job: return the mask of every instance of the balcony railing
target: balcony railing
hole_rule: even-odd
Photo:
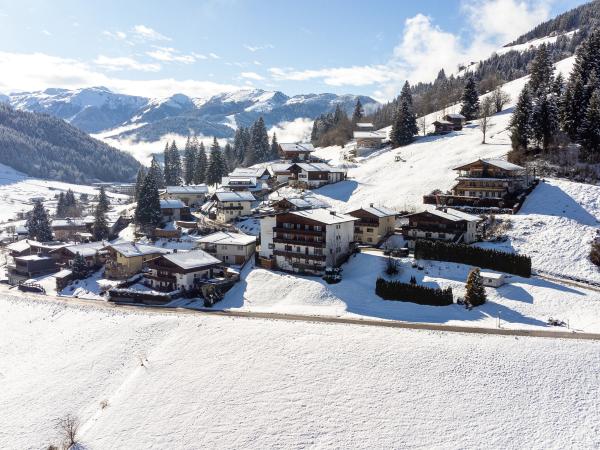
[[[313,236],[321,236],[325,239],[325,231],[307,230],[303,228],[300,229],[296,228],[288,228],[276,226],[273,229],[274,232],[281,233],[301,234]]]
[[[304,239],[292,238],[287,238],[276,236],[273,238],[273,242],[278,243],[294,245],[298,245],[315,247],[324,248],[326,243],[322,241],[317,241]]]
[[[306,259],[318,261],[325,261],[327,256],[323,255],[305,254],[305,253],[289,251],[279,250],[274,250],[274,255],[278,256],[289,257],[293,258]]]

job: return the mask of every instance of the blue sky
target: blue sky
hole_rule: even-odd
[[[151,1],[75,1],[71,0],[17,1],[0,0],[0,92],[58,87],[74,88],[102,84],[116,91],[148,96],[165,96],[178,92],[201,97],[240,88],[278,89],[290,94],[317,92],[362,93],[382,100],[393,97],[405,79],[423,82],[432,79],[441,67],[452,72],[458,63],[479,59],[544,20],[584,2],[575,0],[526,0],[366,1],[338,0],[271,1],[261,0]]]

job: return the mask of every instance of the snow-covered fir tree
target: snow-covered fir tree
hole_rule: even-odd
[[[277,160],[279,157],[279,142],[278,144],[276,133],[274,132],[272,137],[270,149],[270,160]]]
[[[110,201],[106,193],[104,186],[101,186],[99,191],[98,200],[98,207],[100,208],[101,212],[105,214],[109,211],[110,205]]]
[[[160,201],[158,189],[154,174],[155,173],[151,170],[145,178],[138,200],[134,218],[136,223],[143,228],[147,229],[159,225],[162,220],[162,216],[160,208]]]
[[[224,147],[223,152],[223,156],[224,164],[227,170],[228,171],[233,170],[236,166],[236,160],[232,145],[228,142],[227,142]]]
[[[109,238],[109,229],[105,213],[99,202],[96,206],[94,214],[94,221],[92,227],[92,234],[95,241],[100,241]]]
[[[472,120],[476,118],[478,114],[479,104],[479,96],[476,83],[473,77],[471,75],[466,81],[461,101],[462,101],[462,106],[460,112],[467,120]]]
[[[207,172],[206,177],[206,183],[210,185],[216,185],[220,183],[222,178],[226,173],[226,168],[223,159],[223,157],[219,143],[215,137],[212,144],[210,154],[210,160],[208,164]]]
[[[464,298],[466,305],[473,307],[481,305],[485,303],[487,299],[480,272],[479,268],[475,268],[470,271],[467,279],[466,288],[465,298]]]
[[[587,161],[595,163],[600,162],[600,88],[597,88],[592,95],[579,130],[579,135],[583,156]]]
[[[134,200],[137,201],[143,184],[144,178],[145,178],[147,174],[147,170],[144,166],[140,166],[136,178],[134,194]]]
[[[193,180],[194,184],[201,184],[206,182],[206,173],[208,164],[206,152],[205,147],[203,142],[200,142],[198,147],[196,163],[194,171],[194,175]]]
[[[353,111],[352,118],[352,123],[355,124],[359,122],[363,119],[364,115],[364,109],[360,100],[358,97]]]
[[[180,154],[175,141],[173,141],[169,149],[169,167],[165,171],[165,183],[168,185],[178,186],[181,184],[182,176],[182,167]]]
[[[88,272],[88,268],[84,258],[78,251],[73,259],[73,263],[71,269],[73,279],[77,280],[82,279],[86,277]]]
[[[394,118],[390,135],[390,140],[394,146],[402,146],[410,144],[414,140],[414,136],[418,133],[418,125],[417,127],[416,117],[407,101],[403,100],[398,108]]]
[[[257,162],[267,161],[269,157],[269,153],[270,149],[268,136],[265,124],[262,116],[253,124],[251,132],[251,139],[250,146],[254,152]]]
[[[536,55],[531,64],[530,69],[530,74],[529,87],[531,92],[534,97],[538,97],[549,91],[554,82],[554,78],[553,76],[554,70],[553,63],[548,52],[545,44],[541,44],[536,51]]]
[[[511,134],[512,149],[522,151],[527,150],[532,135],[531,124],[531,115],[533,108],[532,101],[528,85],[526,84],[520,94],[512,116],[511,121],[509,126]]]
[[[52,241],[53,237],[48,214],[42,203],[40,201],[36,201],[30,216],[26,222],[26,226],[30,237],[40,242]]]
[[[194,140],[193,140],[188,136],[185,147],[184,154],[184,181],[186,185],[194,184],[193,183],[194,172],[195,168],[197,155],[197,149],[194,144]]]
[[[534,102],[531,115],[531,123],[532,135],[538,147],[545,151],[548,151],[559,129],[559,115],[556,97],[553,93],[548,94],[541,94]]]

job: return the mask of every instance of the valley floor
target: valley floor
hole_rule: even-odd
[[[596,421],[600,366],[600,342],[469,335],[324,324],[312,324],[249,319],[151,314],[57,303],[3,295],[0,301],[0,326],[4,333],[0,346],[0,374],[4,387],[0,393],[0,445],[4,448],[42,448],[58,441],[52,420],[71,412],[82,422],[80,437],[84,448],[293,448],[316,447],[371,448],[410,447],[447,448],[596,448],[600,443],[600,429]]]

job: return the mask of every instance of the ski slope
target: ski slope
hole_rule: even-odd
[[[71,305],[4,296],[0,300],[0,376],[3,388],[0,392],[0,448],[37,449],[59,444],[53,421],[70,413],[79,418],[81,448],[329,448],[597,448],[600,443],[596,404],[600,394],[600,346],[599,342],[454,334],[330,324],[314,324],[251,319],[168,315]]]

